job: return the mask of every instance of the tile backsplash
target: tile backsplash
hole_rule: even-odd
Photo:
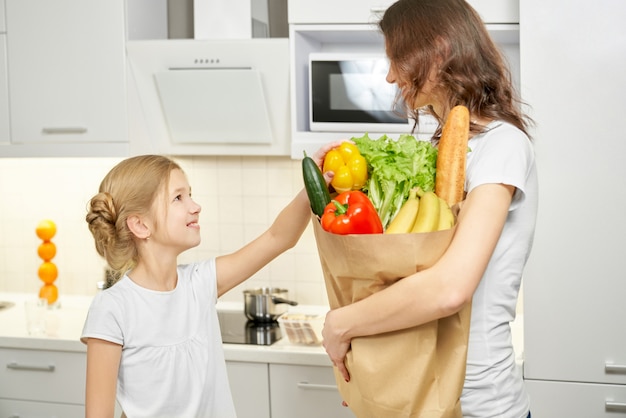
[[[97,292],[96,283],[104,278],[105,261],[97,254],[85,221],[87,201],[95,194],[104,176],[121,158],[0,158],[0,191],[3,197],[0,203],[0,292],[37,292],[42,284],[37,275],[38,268],[42,261],[37,254],[37,247],[41,242],[35,233],[36,224],[43,219],[52,219],[57,225],[57,234],[52,240],[57,246],[57,254],[52,261],[58,266],[59,276],[55,283],[59,289],[61,301],[64,294],[92,295]],[[200,219],[202,230],[202,244],[182,254],[179,260],[181,263],[208,258],[235,250],[253,239],[268,227],[279,212],[302,187],[301,162],[287,157],[206,157],[175,157],[187,174],[195,199],[202,207]],[[243,301],[242,289],[260,286],[283,287],[289,289],[289,297],[303,304],[328,304],[312,229],[309,225],[297,246],[280,256],[246,282],[224,295],[221,299],[229,301]]]

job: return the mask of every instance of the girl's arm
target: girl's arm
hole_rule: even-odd
[[[310,203],[306,192],[303,188],[294,199],[282,210],[268,230],[253,241],[234,253],[216,258],[218,297],[250,277],[279,255],[296,244],[310,221],[311,214]],[[341,141],[328,144],[318,150],[312,158],[321,168],[326,153],[331,149],[339,145]],[[330,182],[330,177],[326,176],[326,182]]]
[[[118,344],[95,338],[89,338],[87,342],[87,368],[86,391],[86,418],[110,418],[114,417],[117,379],[122,350],[122,346]]]
[[[470,301],[484,273],[497,243],[506,220],[515,187],[501,184],[485,184],[474,189],[468,194],[460,212],[456,231],[450,246],[435,265],[398,281],[393,285],[358,302],[332,311],[327,314],[323,331],[323,344],[329,356],[345,379],[350,380],[344,361],[352,338],[378,334],[420,325],[456,313]]]

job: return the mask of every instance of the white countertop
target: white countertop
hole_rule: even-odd
[[[86,352],[86,346],[79,340],[86,315],[92,299],[92,296],[81,296],[67,295],[59,297],[59,307],[50,309],[46,313],[46,335],[40,336],[29,336],[27,330],[24,303],[27,299],[36,299],[35,295],[20,293],[0,293],[0,301],[14,302],[14,306],[0,310],[0,347],[10,348],[47,350],[77,352]],[[300,365],[331,366],[330,362],[322,346],[299,346],[290,344],[289,340],[285,337],[270,346],[238,344],[224,344],[225,359],[231,361],[293,364]],[[238,309],[243,311],[243,304],[228,302],[218,302],[218,309]],[[323,313],[327,311],[327,307],[312,306],[307,308]]]
[[[49,308],[46,313],[46,335],[40,336],[30,336],[27,331],[26,324],[26,317],[24,305],[26,300],[38,298],[35,294],[17,293],[0,293],[0,301],[14,302],[14,307],[0,309],[0,347],[32,349],[42,349],[60,351],[86,351],[86,346],[79,341],[80,336],[88,308],[92,298],[88,296],[60,296],[58,308]]]
[[[20,293],[0,293],[0,301],[9,301],[16,304],[10,308],[0,309],[0,347],[10,348],[81,352],[86,351],[86,347],[79,339],[92,297],[67,295],[59,298],[60,308],[48,310],[46,319],[47,331],[45,336],[31,336],[27,334],[24,301],[30,298],[36,299],[35,295]],[[269,346],[238,344],[224,344],[225,360],[232,361],[291,364],[299,365],[330,366],[330,362],[322,346],[301,346],[290,344],[288,339],[285,337]],[[513,340],[518,365],[523,362],[523,317],[519,314],[517,320],[512,324]],[[218,310],[243,309],[243,304],[231,302],[218,302]],[[301,306],[298,310],[314,311],[324,313],[329,308],[321,306]]]

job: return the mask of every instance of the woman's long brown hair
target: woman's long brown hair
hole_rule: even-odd
[[[457,105],[465,105],[474,119],[502,120],[512,124],[527,134],[530,120],[521,110],[521,102],[512,84],[510,71],[500,51],[491,38],[478,13],[463,0],[399,0],[388,8],[379,24],[385,38],[387,54],[400,76],[411,81],[404,98],[406,103],[412,103],[422,89],[434,65],[438,65],[437,83],[435,90],[442,100],[444,115],[438,115],[431,107],[424,109],[438,119],[440,125],[434,137],[439,138],[443,119],[451,108]],[[473,133],[481,132],[485,127],[472,123],[471,128]],[[408,108],[407,112],[418,121],[418,110]]]

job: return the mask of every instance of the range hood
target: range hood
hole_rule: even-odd
[[[129,83],[135,100],[129,100],[129,112],[133,117],[134,132],[131,132],[131,153],[159,153],[173,155],[289,155],[289,78],[288,39],[266,39],[132,41],[127,44],[128,61],[130,66]]]

